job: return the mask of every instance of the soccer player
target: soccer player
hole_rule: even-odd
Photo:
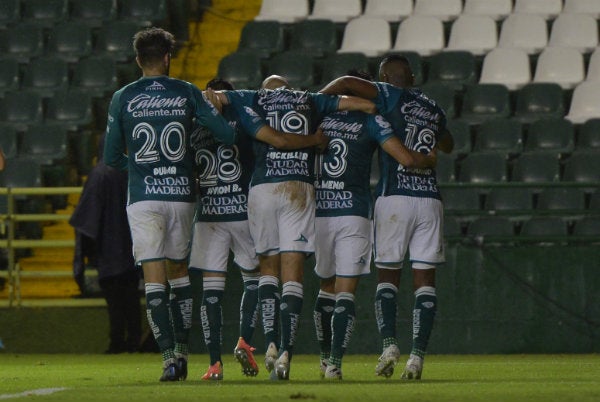
[[[319,161],[316,184],[316,261],[315,272],[320,279],[320,289],[315,305],[313,317],[320,347],[321,375],[326,378],[342,379],[342,359],[352,335],[355,319],[355,293],[360,277],[370,273],[372,245],[372,199],[370,187],[371,160],[375,151],[379,145],[402,165],[408,167],[430,167],[435,165],[435,155],[427,155],[407,149],[394,134],[390,124],[380,115],[373,115],[355,111],[340,111],[325,117],[320,127],[330,139],[327,153],[317,156]],[[352,71],[347,74],[371,79],[358,72]]]
[[[375,370],[377,375],[390,377],[400,357],[396,336],[397,292],[403,260],[408,250],[410,256],[415,296],[413,311],[413,339],[411,352],[402,375],[403,379],[421,379],[423,363],[437,308],[435,281],[435,267],[445,262],[443,236],[443,209],[434,168],[421,169],[404,166],[386,153],[380,153],[380,179],[378,185],[374,216],[375,228],[375,264],[378,270],[378,282],[375,307],[378,326],[383,345],[383,351]],[[322,90],[326,93],[348,93],[375,100],[378,110],[391,124],[395,133],[409,149],[424,153],[437,149],[446,152],[451,152],[453,145],[452,137],[446,127],[445,113],[437,104],[418,90],[411,88],[414,80],[407,58],[392,54],[381,61],[379,72],[380,82],[374,83],[354,77],[343,77],[332,82]]]
[[[160,381],[184,380],[187,376],[188,339],[192,313],[192,293],[187,268],[196,196],[194,169],[194,153],[188,141],[195,122],[211,130],[223,143],[233,143],[235,132],[195,85],[168,76],[171,54],[175,42],[172,34],[160,28],[149,28],[136,33],[133,43],[137,62],[144,74],[141,78],[115,92],[110,103],[104,157],[107,165],[128,170],[128,200],[127,213],[132,235],[134,254],[137,263],[142,265],[145,282],[147,318],[163,357],[163,372]]]
[[[221,102],[233,105],[240,114],[244,130],[254,138],[255,166],[249,191],[248,212],[251,234],[254,241],[260,264],[259,296],[266,346],[265,364],[273,379],[288,379],[291,361],[303,299],[303,269],[306,256],[314,251],[314,216],[315,212],[314,183],[314,169],[315,153],[311,147],[289,152],[283,152],[275,149],[273,144],[261,139],[260,132],[265,129],[265,121],[276,130],[306,136],[315,131],[323,117],[340,109],[375,111],[372,102],[358,98],[332,96],[291,90],[283,76],[270,76],[263,83],[263,89],[259,91],[230,91],[222,94]],[[279,280],[283,283],[281,296],[279,292]],[[281,324],[281,339],[279,339],[279,320]]]

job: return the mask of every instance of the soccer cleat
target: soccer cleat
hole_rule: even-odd
[[[268,372],[274,371],[273,370],[275,366],[275,363],[278,357],[278,351],[276,346],[275,343],[271,342],[268,347],[265,356],[265,366]]]
[[[240,337],[236,346],[234,350],[234,356],[241,365],[243,374],[247,376],[257,376],[259,369],[253,355],[253,351],[255,351],[255,348],[248,345],[242,337]]]
[[[289,352],[285,351],[279,357],[275,363],[274,372],[276,376],[276,379],[281,380],[289,380],[289,373],[290,367],[288,353]]]
[[[397,345],[389,345],[383,352],[379,359],[379,362],[376,367],[375,370],[376,375],[381,376],[388,378],[393,374],[395,365],[397,364],[400,357],[400,352]]]
[[[423,366],[423,358],[420,357],[413,354],[410,355],[404,370],[401,376],[402,379],[412,380],[413,379],[417,380],[421,379],[421,377]]]
[[[177,366],[179,374],[179,380],[183,381],[186,380],[188,372],[188,363],[186,359],[182,357],[181,357],[177,359]]]
[[[222,365],[220,361],[217,361],[217,362],[208,368],[207,372],[203,375],[201,379],[203,380],[207,380],[218,381],[223,379],[223,369]]]
[[[162,382],[171,381],[178,381],[180,377],[179,371],[177,366],[175,363],[171,363],[166,367],[164,369],[162,375],[160,378],[161,383]]]
[[[320,377],[323,378],[325,377],[325,374],[328,366],[327,365],[327,360],[321,359],[320,362]]]
[[[325,372],[324,377],[326,379],[333,379],[342,380],[342,373],[341,368],[338,367],[334,365],[328,365]]]

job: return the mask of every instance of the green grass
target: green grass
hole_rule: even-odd
[[[394,376],[389,379],[374,376],[375,355],[347,355],[343,365],[344,380],[332,382],[319,379],[317,357],[313,355],[296,355],[293,359],[290,382],[272,382],[263,370],[256,378],[245,378],[231,356],[225,359],[224,382],[207,382],[198,380],[208,366],[208,357],[204,355],[191,355],[189,381],[174,383],[159,383],[160,369],[160,356],[155,354],[120,355],[115,356],[60,354],[45,355],[33,354],[0,354],[0,400],[20,400],[29,391],[50,388],[65,388],[47,395],[28,395],[28,399],[48,401],[168,401],[285,401],[290,400],[333,401],[433,401],[483,401],[487,402],[504,401],[514,402],[525,401],[576,401],[600,401],[600,355],[433,355],[427,357],[422,380],[407,382],[399,379],[400,365]]]

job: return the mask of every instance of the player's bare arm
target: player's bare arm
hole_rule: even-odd
[[[367,99],[373,99],[377,98],[378,90],[376,86],[373,82],[356,77],[350,76],[343,76],[332,81],[318,92],[334,95],[352,95]]]
[[[367,99],[355,96],[342,95],[339,102],[338,106],[338,110],[359,111],[367,113],[372,114],[376,113],[376,108],[375,104],[371,101]]]
[[[423,154],[419,152],[408,149],[402,142],[401,140],[396,137],[392,137],[380,145],[382,149],[394,158],[400,164],[408,168],[432,168],[436,166],[437,160],[437,154],[435,149],[428,154]]]
[[[454,145],[453,137],[450,132],[449,130],[445,129],[437,143],[436,148],[441,150],[443,152],[448,153],[452,152]]]

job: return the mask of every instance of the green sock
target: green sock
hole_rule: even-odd
[[[303,301],[303,287],[301,283],[292,281],[290,281],[283,284],[281,307],[281,324],[282,336],[280,352],[287,351],[290,360],[291,360],[299,322],[299,318],[301,313]]]
[[[320,360],[328,360],[331,352],[331,340],[332,334],[331,325],[333,313],[335,306],[335,294],[330,293],[320,290],[316,301],[313,313],[313,318],[315,326],[317,339],[320,347]]]
[[[258,318],[259,309],[258,300],[258,292],[259,278],[260,274],[257,272],[246,272],[242,271],[242,276],[244,285],[244,289],[240,304],[240,335],[247,343],[251,342]]]
[[[378,329],[382,340],[384,349],[389,346],[397,343],[396,338],[396,325],[397,303],[397,287],[390,283],[378,283],[375,299],[375,310]]]
[[[347,348],[353,332],[355,321],[355,309],[354,294],[346,292],[341,292],[336,295],[336,301],[332,321],[332,341],[331,352],[329,360],[329,364],[334,365],[341,369],[343,355]]]
[[[424,359],[434,322],[435,316],[437,309],[437,299],[436,292],[434,287],[425,286],[415,290],[415,301],[413,313],[413,343],[411,353]]]
[[[145,283],[146,305],[146,312],[148,323],[163,357],[163,361],[168,364],[175,361],[174,346],[174,339],[170,316],[166,286],[159,283]]]
[[[175,345],[175,353],[177,357],[182,357],[187,359],[189,345],[189,334],[192,323],[193,297],[189,276],[185,277],[169,280],[169,284],[171,289],[170,298],[170,307],[174,333]]]
[[[203,280],[203,294],[200,317],[206,346],[210,357],[210,366],[221,360],[222,328],[223,315],[222,314],[222,300],[224,295],[225,281],[225,277],[205,277]]]
[[[278,346],[279,338],[279,313],[280,303],[279,282],[278,278],[268,275],[260,276],[259,283],[259,297],[262,319],[263,329],[265,340],[265,346],[268,347],[271,342]]]

